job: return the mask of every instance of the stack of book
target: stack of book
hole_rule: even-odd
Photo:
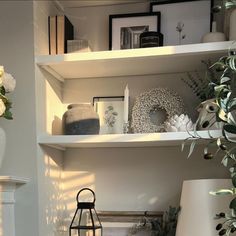
[[[69,20],[65,15],[61,15],[63,16],[49,16],[48,20],[49,38],[49,54],[53,55],[58,54],[63,54],[68,52],[67,47],[67,40],[73,40],[74,38],[74,29],[72,24]]]

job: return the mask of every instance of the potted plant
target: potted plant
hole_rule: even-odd
[[[13,119],[11,111],[12,104],[10,100],[7,96],[8,93],[12,92],[15,88],[16,82],[12,75],[5,72],[4,71],[4,67],[2,66],[0,66],[0,118],[4,118],[9,120],[12,119]],[[0,127],[0,168],[4,157],[5,148],[6,142],[6,138],[5,131]]]
[[[164,212],[163,217],[162,219],[157,218],[149,219],[148,217],[144,216],[141,220],[141,221],[131,227],[129,231],[128,236],[138,235],[139,232],[145,232],[145,234],[152,236],[175,236],[177,224],[178,214],[180,210],[180,207],[172,207],[170,206],[168,210],[169,211]]]
[[[215,122],[221,122],[221,127],[222,135],[216,139],[211,139],[211,135],[208,144],[204,149],[204,159],[212,159],[219,155],[222,157],[222,164],[228,169],[232,179],[232,188],[228,189],[221,189],[211,193],[215,195],[221,195],[228,194],[235,195],[236,193],[236,130],[236,95],[235,91],[236,75],[236,53],[230,50],[228,55],[222,57],[210,67],[221,73],[219,82],[210,82],[210,86],[214,88],[214,100],[212,103],[214,106],[214,110],[210,111],[206,108],[203,108],[207,110],[205,114],[210,113],[215,116]],[[232,201],[229,203],[230,213],[219,212],[215,217],[222,220],[222,222],[215,227],[219,235],[226,235],[228,236],[236,231],[236,197],[234,197]],[[189,157],[193,151],[197,139],[201,139],[196,130],[200,119],[198,119],[195,126],[194,135],[190,134],[193,140],[190,146]],[[216,149],[214,152],[210,151],[210,147],[214,146]],[[182,149],[184,147],[183,143]]]

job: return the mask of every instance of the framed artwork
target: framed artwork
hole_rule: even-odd
[[[93,100],[94,107],[99,116],[100,126],[100,130],[99,134],[119,134],[123,133],[124,112],[124,96],[115,96],[111,97],[94,97]]]
[[[160,32],[160,12],[153,12],[151,13],[141,13],[127,14],[109,15],[109,49],[112,50],[131,49],[135,48],[139,48],[139,37],[142,32],[147,31],[155,31]]]
[[[151,231],[149,227],[149,229],[145,228],[145,224],[143,224],[143,230],[139,226],[139,232],[135,232],[137,231],[133,228],[138,225],[140,226],[144,221],[149,225],[151,220],[157,220],[162,223],[163,217],[163,212],[151,211],[98,211],[98,215],[101,222],[102,222],[103,228],[103,236],[108,236],[112,235],[117,236],[121,236],[134,235],[145,236],[151,234]]]
[[[161,32],[164,36],[164,46],[176,45],[187,44],[200,43],[202,38],[205,34],[210,32],[212,18],[211,9],[213,5],[213,0],[163,0],[159,2],[151,3],[151,12],[161,12]]]

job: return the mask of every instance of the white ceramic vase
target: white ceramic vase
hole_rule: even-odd
[[[236,7],[231,13],[230,17],[229,32],[229,40],[236,40]]]
[[[203,43],[214,42],[218,42],[225,41],[226,39],[225,34],[221,32],[217,32],[217,26],[215,21],[213,21],[212,24],[212,31],[203,36],[202,41]]]
[[[3,159],[4,159],[5,152],[6,142],[6,135],[4,130],[1,126],[0,128],[0,167],[1,169]]]

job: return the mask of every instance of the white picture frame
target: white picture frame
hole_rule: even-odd
[[[168,46],[184,44],[190,44],[201,43],[201,40],[204,35],[210,32],[211,26],[212,17],[211,12],[211,8],[214,0],[200,0],[196,1],[186,0],[167,0],[165,1],[151,3],[151,12],[161,12],[161,32],[164,36],[164,41],[163,45]]]
[[[113,97],[108,97],[98,98],[94,100],[94,107],[99,117],[100,126],[100,130],[99,134],[122,134],[123,132],[123,128],[124,122],[123,117],[124,119],[124,98],[123,96],[121,97],[117,97],[111,98]]]

